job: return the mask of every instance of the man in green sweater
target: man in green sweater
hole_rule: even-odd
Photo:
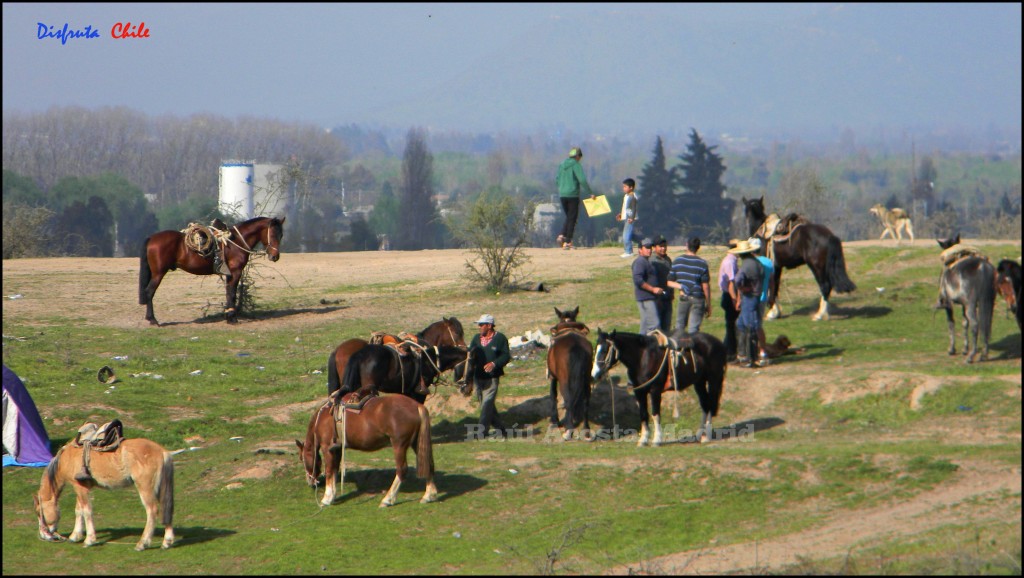
[[[580,162],[583,155],[580,147],[574,147],[570,150],[569,157],[559,165],[556,181],[563,211],[566,217],[561,233],[557,238],[557,242],[561,244],[563,249],[573,249],[572,241],[579,211],[580,193],[583,192],[590,197],[595,197],[588,183]]]

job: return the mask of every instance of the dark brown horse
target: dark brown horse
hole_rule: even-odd
[[[833,290],[838,293],[847,293],[855,290],[856,286],[847,275],[844,255],[841,241],[825,226],[805,221],[794,213],[778,220],[774,214],[769,218],[765,211],[763,198],[749,200],[743,198],[750,236],[762,238],[761,254],[769,256],[774,264],[774,289],[769,298],[767,318],[772,319],[782,314],[777,301],[783,269],[790,269],[803,265],[809,266],[818,285],[821,297],[818,311],[813,315],[814,320],[829,319],[828,300]],[[778,224],[774,228],[770,225],[777,220]]]
[[[238,308],[237,297],[237,288],[250,257],[256,254],[256,246],[262,243],[271,261],[276,262],[280,257],[280,244],[283,238],[283,225],[285,218],[256,217],[227,228],[228,235],[219,256],[228,272],[219,274],[215,261],[217,252],[211,251],[206,256],[187,246],[185,233],[173,230],[162,231],[147,237],[142,246],[139,277],[139,303],[146,306],[146,318],[152,325],[159,325],[153,311],[153,301],[156,291],[167,272],[180,269],[195,275],[205,275],[220,274],[224,276],[226,287],[225,315],[228,322],[235,322]]]
[[[1018,262],[1008,259],[1004,259],[999,262],[996,268],[997,275],[996,282],[996,286],[999,293],[1006,301],[1010,309],[1015,315],[1019,330],[1024,330],[1022,326],[1022,311],[1020,305],[1020,301],[1022,296],[1022,267]]]
[[[427,480],[425,492],[420,502],[427,503],[436,500],[437,491],[434,481],[434,461],[432,451],[430,415],[424,406],[405,396],[388,395],[369,399],[358,413],[343,409],[329,400],[319,407],[311,418],[304,442],[295,440],[305,471],[307,483],[314,488],[318,485],[320,473],[324,471],[326,491],[320,504],[327,506],[333,503],[336,492],[336,484],[342,483],[343,447],[366,452],[377,451],[390,445],[393,450],[397,475],[379,507],[393,506],[401,484],[405,479],[408,449],[412,447],[416,454],[417,476]],[[344,420],[344,437],[337,423]]]
[[[953,304],[960,304],[962,309],[964,337],[964,354],[969,365],[978,353],[978,343],[979,333],[983,341],[982,361],[988,358],[992,322],[996,291],[996,270],[987,258],[978,254],[971,248],[961,246],[959,234],[950,239],[936,240],[943,250],[944,267],[939,280],[939,298],[936,307],[946,311],[950,342],[948,353],[953,356],[956,352]]]
[[[401,393],[423,404],[429,391],[427,387],[442,373],[467,363],[468,353],[467,347],[449,346],[424,346],[411,342],[405,342],[399,345],[410,347],[410,351],[403,355],[396,346],[368,343],[349,357],[342,377],[339,391],[332,393],[332,399],[357,391],[359,400],[379,392]]]
[[[725,345],[714,336],[700,332],[688,335],[688,340],[683,341],[685,347],[677,351],[662,345],[656,337],[617,331],[606,333],[599,329],[592,373],[595,382],[599,380],[612,368],[620,362],[626,367],[629,381],[640,409],[641,431],[638,446],[642,446],[648,441],[648,397],[652,403],[650,413],[654,418],[654,434],[652,445],[661,444],[660,409],[662,392],[672,389],[679,391],[693,384],[702,410],[699,438],[702,443],[713,436],[712,418],[717,415],[725,381],[727,356]]]
[[[554,308],[559,321],[551,330],[552,340],[547,353],[546,372],[550,382],[551,413],[550,420],[551,427],[558,427],[560,423],[558,416],[558,395],[561,393],[565,409],[563,438],[567,440],[572,439],[574,431],[582,422],[585,430],[589,430],[589,402],[591,390],[591,381],[589,371],[593,354],[593,347],[586,336],[589,332],[585,325],[576,321],[579,309],[577,306],[574,310],[564,312]]]
[[[463,327],[460,321],[454,317],[443,317],[441,321],[434,322],[414,336],[413,340],[425,345],[439,346],[441,345],[465,347]],[[341,385],[341,377],[344,373],[348,361],[353,354],[369,344],[369,340],[354,338],[343,342],[333,351],[328,360],[328,375],[327,392],[329,396],[339,389]],[[456,366],[456,380],[461,379],[463,375],[464,365]],[[403,341],[407,338],[398,337],[395,341]]]

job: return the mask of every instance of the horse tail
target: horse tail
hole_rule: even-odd
[[[357,390],[361,385],[359,365],[361,365],[362,357],[361,353],[368,350],[365,348],[350,356],[345,368],[344,373],[341,378],[341,382],[335,392],[339,389],[345,393]]]
[[[327,390],[328,396],[336,391],[340,389],[339,375],[337,369],[337,362],[336,357],[337,353],[337,349],[330,354],[327,365],[327,375],[328,373]]]
[[[420,420],[416,452],[417,458],[417,477],[431,480],[434,473],[434,461],[432,451],[431,426],[429,413],[425,407],[420,404],[417,408]]]
[[[591,364],[591,358],[581,346],[575,346],[570,349],[569,370],[567,408],[571,408],[572,414],[572,423],[566,424],[570,428],[576,428],[583,420],[587,409],[589,394],[589,384]]]
[[[172,457],[170,453],[164,452],[163,465],[161,471],[158,492],[161,501],[162,519],[163,526],[168,526],[172,525],[174,510],[174,466]]]
[[[147,293],[147,287],[152,278],[152,272],[149,265],[148,256],[148,246],[150,237],[147,237],[142,244],[142,248],[140,256],[139,289],[139,305],[146,305],[149,301]]]
[[[848,293],[853,291],[857,288],[854,283],[848,276],[846,270],[846,265],[841,242],[835,235],[829,237],[826,261],[826,271],[830,283],[834,291],[838,293]]]

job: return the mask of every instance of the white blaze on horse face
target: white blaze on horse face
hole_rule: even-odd
[[[598,346],[595,352],[591,375],[594,380],[599,379],[602,375],[603,371],[599,364],[605,354],[605,345],[602,341]]]

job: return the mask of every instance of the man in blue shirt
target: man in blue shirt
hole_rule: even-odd
[[[668,285],[679,290],[679,303],[677,309],[674,336],[699,332],[703,317],[710,317],[712,310],[710,303],[711,296],[709,268],[705,260],[696,255],[702,243],[698,237],[692,237],[687,242],[686,252],[674,260],[670,271]]]

